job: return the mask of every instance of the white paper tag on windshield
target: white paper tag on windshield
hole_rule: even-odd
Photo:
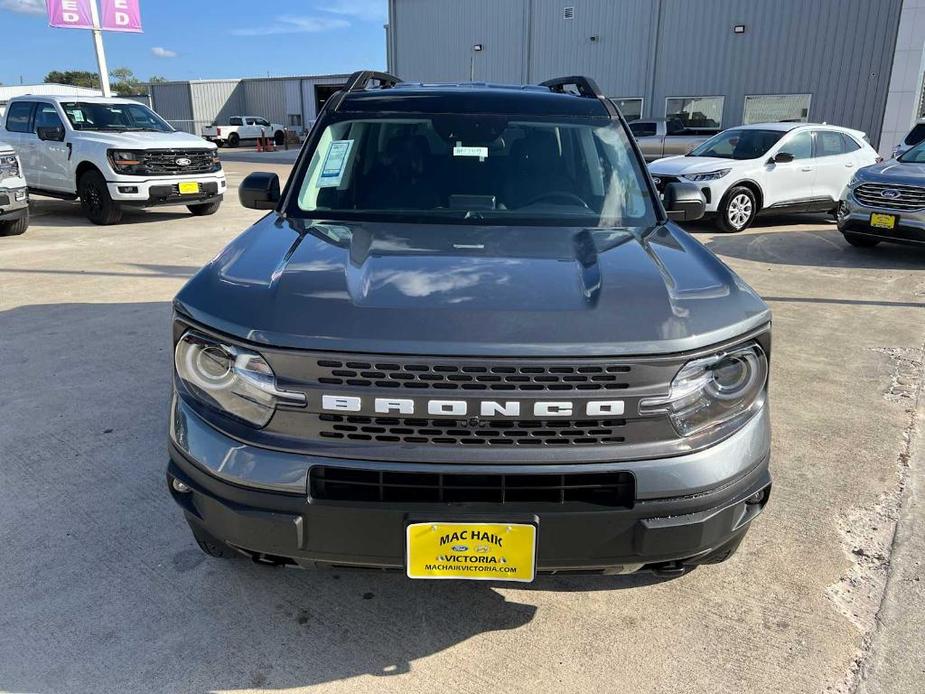
[[[481,161],[487,158],[489,153],[488,147],[478,146],[464,146],[460,143],[458,141],[453,150],[453,156],[460,157],[477,157]]]
[[[346,164],[350,154],[354,141],[352,140],[336,140],[331,142],[321,172],[318,183],[318,187],[330,187],[339,186],[341,182]]]

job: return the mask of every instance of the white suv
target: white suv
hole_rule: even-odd
[[[25,181],[22,176],[19,159],[12,147],[4,142],[0,141],[0,236],[9,236],[23,234],[29,226],[28,194]]]
[[[843,190],[857,169],[880,161],[879,155],[866,140],[863,132],[835,126],[799,123],[768,123],[743,126],[726,130],[703,143],[686,155],[660,159],[650,164],[649,168],[658,188],[663,191],[665,184],[675,181],[693,182],[701,189],[706,199],[706,211],[715,215],[716,223],[720,230],[730,232],[742,231],[750,225],[759,211],[796,212],[835,211]]]
[[[95,224],[114,224],[121,220],[123,206],[185,205],[196,216],[216,213],[226,189],[226,183],[215,145],[193,135],[177,131],[146,106],[130,100],[114,98],[62,96],[23,96],[11,100],[7,106],[2,137],[17,149],[30,192],[65,199],[80,199],[84,213]]]

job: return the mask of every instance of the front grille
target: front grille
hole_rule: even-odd
[[[163,150],[147,150],[143,152],[142,164],[147,175],[176,175],[209,173],[217,170],[214,163],[212,150],[204,149],[165,149]],[[187,159],[191,162],[187,165],[177,164],[177,160]]]
[[[876,183],[865,183],[858,186],[854,192],[856,199],[865,206],[876,208],[885,208],[903,211],[916,211],[925,209],[925,187],[902,185],[895,185]]]
[[[365,386],[381,388],[396,388],[482,391],[495,390],[513,391],[618,390],[628,388],[627,375],[632,367],[625,365],[527,365],[523,364],[493,365],[455,365],[451,363],[346,361],[322,359],[317,361],[320,372],[318,382],[325,385]]]
[[[626,423],[624,419],[490,420],[475,420],[475,426],[469,426],[469,420],[354,416],[350,415],[322,414],[320,436],[327,439],[403,444],[420,444],[442,446],[563,446],[604,445],[621,443],[625,440],[622,431]]]
[[[478,474],[386,471],[325,466],[311,467],[309,475],[309,494],[313,500],[397,503],[550,503],[555,504],[582,503],[611,507],[632,508],[635,496],[635,479],[629,472],[603,472],[555,474]]]

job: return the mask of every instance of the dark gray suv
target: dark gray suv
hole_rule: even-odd
[[[169,430],[168,486],[203,550],[214,556],[245,555],[261,563],[396,569],[413,578],[458,578],[530,581],[540,572],[649,570],[668,575],[729,558],[770,497],[770,431],[767,387],[771,346],[769,309],[749,286],[674,222],[703,215],[703,195],[687,183],[668,184],[662,204],[623,118],[589,79],[571,76],[534,86],[404,83],[387,74],[361,72],[327,102],[282,192],[275,174],[251,174],[239,188],[246,207],[272,210],[195,275],[175,298],[175,375]]]

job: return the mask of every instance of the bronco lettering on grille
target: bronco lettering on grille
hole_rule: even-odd
[[[376,414],[389,415],[406,415],[425,414],[432,417],[460,417],[472,414],[485,417],[520,417],[527,404],[529,416],[548,418],[553,417],[569,417],[579,412],[591,417],[621,416],[624,412],[624,400],[555,401],[530,401],[526,403],[515,400],[494,401],[490,400],[469,401],[465,400],[431,400],[421,401],[405,398],[373,398],[373,409]],[[322,410],[330,412],[355,413],[363,411],[364,399],[360,397],[324,394],[321,399]]]

